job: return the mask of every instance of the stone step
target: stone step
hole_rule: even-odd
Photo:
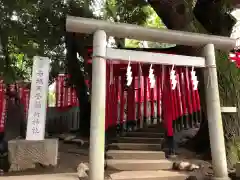
[[[159,144],[159,143],[161,144],[163,142],[164,138],[160,138],[156,137],[158,138],[144,137],[119,137],[121,138],[116,138],[118,139],[114,140],[114,142],[125,143],[146,143],[151,144],[151,143],[155,144]]]
[[[189,176],[185,173],[182,173],[178,172],[163,170],[159,170],[155,171],[126,171],[118,172],[111,174],[110,175],[111,179],[114,180],[167,180],[184,180]]]
[[[172,162],[166,159],[158,160],[134,160],[130,159],[122,160],[124,159],[118,160],[113,159],[110,159],[106,160],[107,165],[107,169],[112,170],[131,171],[156,170],[171,170],[172,168]]]
[[[53,174],[49,174],[33,175],[26,175],[10,176],[4,176],[0,178],[2,180],[10,180],[8,179],[15,180],[52,180],[50,179],[55,180],[79,180],[78,174],[76,173],[55,173]]]
[[[164,129],[161,127],[150,127],[152,128],[147,127],[146,128],[142,128],[135,130],[138,132],[149,132],[160,133],[164,133]]]
[[[153,125],[149,125],[149,126],[137,129],[136,131],[141,132],[151,132],[164,133],[165,130],[163,125],[161,124],[155,124]]]
[[[154,124],[150,124],[147,126],[151,128],[154,127],[163,127],[164,126],[163,123],[158,123]]]
[[[158,138],[164,138],[164,133],[160,133],[159,131],[159,133],[153,132],[141,132],[135,131],[137,132],[128,132],[124,135],[127,137],[143,137]]]
[[[107,151],[107,158],[110,159],[131,159],[152,160],[161,159],[165,159],[165,153],[162,151],[143,151],[125,150],[111,150]]]
[[[160,143],[156,144],[152,144],[140,143],[113,143],[109,145],[109,149],[112,150],[135,150],[156,151],[160,151],[161,149],[161,145]]]

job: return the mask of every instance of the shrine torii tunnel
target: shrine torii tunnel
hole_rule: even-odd
[[[140,26],[118,23],[111,23],[105,21],[68,16],[66,22],[66,30],[69,32],[73,32],[90,34],[94,34],[93,45],[92,74],[91,118],[90,141],[90,160],[89,158],[90,171],[89,176],[90,180],[104,180],[104,161],[105,127],[106,91],[106,60],[113,61],[121,61],[121,63],[141,63],[152,64],[157,66],[160,65],[182,67],[199,67],[204,68],[204,77],[206,96],[207,115],[211,149],[212,161],[214,173],[214,179],[229,179],[228,175],[224,140],[221,111],[218,86],[215,55],[215,49],[228,50],[235,48],[236,44],[236,40],[232,38],[193,33],[159,29],[140,27]],[[202,57],[185,56],[137,51],[115,49],[107,48],[107,36],[113,36],[119,38],[128,38],[148,41],[170,43],[180,45],[195,46],[203,49]]]
[[[149,124],[155,124],[163,121],[168,136],[173,136],[173,131],[179,131],[183,129],[199,126],[199,122],[201,121],[200,100],[198,89],[195,89],[191,79],[191,69],[194,67],[177,67],[161,65],[154,65],[139,63],[134,63],[130,64],[133,79],[129,88],[126,84],[126,70],[129,63],[122,63],[121,61],[113,60],[111,61],[107,61],[106,72],[106,105],[105,128],[107,135],[111,136],[110,139],[117,134],[127,130],[132,130],[133,127],[142,128]],[[143,51],[159,53],[170,53],[177,52],[176,48],[157,49],[140,49]],[[177,83],[175,90],[171,89],[171,81],[169,76],[172,67],[175,71]],[[155,84],[151,89],[151,83],[149,77],[150,66],[154,70]],[[92,48],[88,48],[88,60],[89,66],[91,66],[92,60]],[[131,50],[130,47],[124,50]]]

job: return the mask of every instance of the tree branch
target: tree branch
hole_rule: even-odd
[[[206,29],[209,33],[214,34],[220,35],[229,36],[232,30],[233,25],[236,23],[236,19],[223,8],[223,1],[205,0],[196,0],[198,1],[190,0],[171,0],[173,1],[165,0],[148,0],[149,3],[159,16],[167,27],[167,28],[171,29],[187,31],[196,32],[200,32],[205,33],[204,29]],[[200,21],[201,25],[197,23]],[[203,26],[204,28],[200,27]]]

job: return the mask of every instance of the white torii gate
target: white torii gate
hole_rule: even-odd
[[[91,114],[90,147],[90,157],[89,161],[90,165],[90,172],[89,176],[90,180],[104,180],[104,172],[105,128],[105,107],[106,85],[106,59],[110,60],[133,61],[155,64],[183,66],[205,67],[204,76],[206,95],[207,114],[211,149],[212,161],[214,173],[214,179],[223,180],[229,179],[228,177],[226,157],[220,104],[215,55],[215,49],[228,50],[235,48],[237,40],[226,37],[217,36],[178,31],[149,28],[133,25],[121,23],[113,23],[105,21],[76,17],[68,16],[66,22],[66,31],[79,33],[94,34],[93,45],[92,78]],[[157,42],[169,43],[181,45],[185,45],[199,47],[203,48],[203,57],[184,56],[145,52],[127,50],[123,50],[107,48],[107,36],[113,36],[119,38],[129,38],[133,39]],[[210,86],[207,85],[210,78]]]

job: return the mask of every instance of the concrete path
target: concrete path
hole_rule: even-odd
[[[60,174],[50,174],[36,175],[32,175],[16,176],[10,176],[0,177],[1,180],[79,180],[79,179],[76,173],[62,173]]]

